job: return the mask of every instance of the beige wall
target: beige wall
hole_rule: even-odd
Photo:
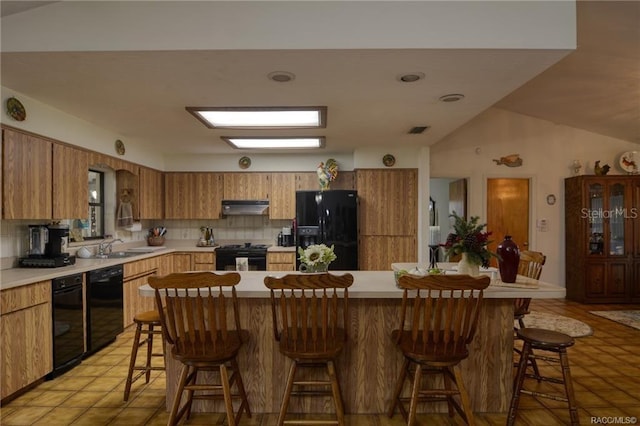
[[[530,249],[544,252],[548,258],[542,276],[544,281],[565,285],[564,242],[564,179],[572,175],[571,164],[576,159],[583,163],[582,174],[593,174],[594,161],[598,160],[611,166],[610,174],[623,174],[618,164],[620,153],[640,149],[639,145],[495,108],[491,108],[478,116],[437,144],[431,147],[431,177],[469,177],[469,214],[486,218],[486,178],[498,177],[531,178]],[[524,164],[520,167],[512,168],[491,161],[510,154],[520,154]],[[543,218],[548,220],[548,231],[542,232],[536,229],[536,221]],[[557,203],[551,206],[546,203],[547,194],[556,194]]]

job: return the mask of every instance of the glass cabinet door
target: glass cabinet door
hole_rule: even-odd
[[[609,255],[619,255],[621,256],[625,254],[625,224],[627,212],[625,208],[626,204],[625,195],[625,185],[622,183],[613,183],[609,188],[609,196],[608,209],[606,213],[609,225],[608,242],[608,251]]]
[[[604,185],[600,183],[592,183],[588,185],[588,204],[589,202],[588,215],[589,225],[587,228],[589,245],[588,252],[591,255],[604,255]]]

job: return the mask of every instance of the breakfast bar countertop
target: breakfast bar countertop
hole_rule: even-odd
[[[351,273],[354,277],[354,283],[349,289],[349,298],[369,299],[402,298],[402,292],[395,284],[394,271],[329,271],[333,274]],[[492,279],[491,285],[484,291],[484,297],[493,299],[532,298],[564,298],[566,293],[565,288],[552,284],[519,276],[517,282],[531,287],[505,287],[499,279]],[[239,297],[252,298],[268,298],[270,294],[264,283],[264,277],[269,276],[282,276],[288,272],[264,271],[241,271],[241,282],[235,287]],[[140,295],[150,297],[154,295],[153,289],[147,284],[139,288]]]

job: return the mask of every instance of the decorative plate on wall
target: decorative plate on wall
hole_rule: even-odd
[[[246,169],[250,167],[251,165],[251,160],[249,157],[245,156],[244,156],[239,159],[239,167],[242,169]]]
[[[19,100],[14,97],[10,97],[6,102],[7,110],[7,114],[11,117],[17,121],[24,121],[26,118],[26,110],[23,105]]]
[[[120,140],[119,139],[115,141],[115,149],[117,154],[120,155],[124,155],[125,153],[125,147],[124,143]]]
[[[636,174],[640,171],[639,166],[640,168],[640,152],[636,151],[630,151],[623,153],[620,157],[619,164],[624,171],[630,174]]]
[[[383,164],[387,167],[390,167],[394,165],[395,163],[395,158],[394,156],[390,154],[387,154],[383,156],[382,160]]]

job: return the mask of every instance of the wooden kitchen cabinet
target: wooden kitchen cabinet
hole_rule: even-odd
[[[295,174],[296,178],[296,190],[315,190],[319,192],[320,188],[317,172],[300,172]],[[330,184],[330,190],[336,189],[349,190],[356,190],[356,174],[352,171],[339,171],[337,178],[332,182]]]
[[[223,174],[219,173],[197,172],[173,172],[164,174],[165,214],[165,219],[218,219],[221,215],[221,202],[223,194]]]
[[[173,253],[172,258],[173,268],[173,272],[183,272],[192,271],[193,269],[192,257],[191,253]]]
[[[87,185],[89,162],[89,152],[61,144],[53,143],[53,165],[52,194],[53,208],[52,219],[87,219],[89,216],[88,203],[88,191],[83,187]]]
[[[639,300],[638,289],[640,256],[638,256],[638,196],[640,181],[640,176],[613,176],[576,176],[565,180],[565,253],[567,298],[584,303],[628,303]]]
[[[29,134],[8,129],[3,129],[3,200],[2,219],[52,219],[52,191],[51,184],[53,176],[52,171],[53,167],[52,162],[53,154],[51,141]],[[77,188],[77,182],[72,182],[69,186]],[[88,180],[85,174],[82,182]],[[82,217],[88,215],[86,211]]]
[[[0,399],[4,399],[27,386],[34,383],[53,371],[52,304],[51,281],[43,281],[28,285],[4,290],[0,294],[0,341],[2,352],[0,359]]]
[[[129,172],[134,175],[138,175],[138,171],[139,167],[137,164],[126,161],[119,158],[114,157],[97,152],[91,151],[89,154],[89,164],[92,165],[102,167],[107,167],[115,171],[124,170]]]
[[[296,173],[272,173],[271,178],[271,196],[269,204],[269,215],[270,219],[285,219],[292,220],[296,214],[295,207]]]
[[[146,167],[139,167],[139,219],[162,219],[164,216],[164,181],[162,172]]]
[[[155,298],[151,297],[144,297],[139,294],[139,288],[148,283],[148,276],[157,275],[159,270],[158,263],[161,257],[151,257],[153,258],[144,259],[137,261],[125,263],[123,269],[123,306],[124,310],[123,315],[123,324],[125,328],[131,325],[136,314],[147,311],[155,310]]]
[[[361,270],[388,270],[393,262],[417,262],[417,201],[418,197],[417,184],[417,169],[396,169],[392,170],[370,169],[356,170],[356,180],[359,199],[359,266]]]
[[[237,173],[224,173],[224,184],[223,199],[228,200],[265,200],[270,198],[271,188],[271,173],[253,173],[239,172]]]
[[[633,228],[633,258],[632,263],[634,266],[633,275],[635,278],[633,287],[632,302],[636,303],[640,302],[640,179],[633,180],[632,191],[632,209],[630,213],[632,218]]]
[[[275,252],[267,251],[267,271],[296,271],[296,253],[292,251],[290,252]]]
[[[215,261],[215,252],[210,252],[208,253],[192,253],[192,269],[196,271],[215,271],[216,266]]]

